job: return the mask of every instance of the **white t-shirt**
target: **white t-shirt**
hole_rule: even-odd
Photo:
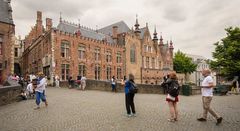
[[[33,87],[32,83],[31,83],[27,85],[27,91],[29,92],[33,92]]]
[[[83,76],[81,79],[81,82],[86,82],[86,77]]]
[[[202,96],[213,96],[213,88],[202,88],[201,92],[202,90]],[[209,86],[209,83],[213,83],[213,78],[211,76],[207,76],[207,78],[206,76],[202,82],[202,86]]]
[[[115,84],[115,79],[112,78],[111,81],[114,86]]]
[[[43,78],[40,80],[40,84],[38,84],[36,89],[35,90],[39,92],[43,93],[43,92],[46,88],[46,80],[47,79]]]

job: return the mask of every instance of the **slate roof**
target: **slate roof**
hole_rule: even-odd
[[[113,26],[117,26],[118,28],[118,33],[129,32],[130,30],[130,29],[124,21],[121,21],[113,24],[100,29],[99,28],[99,32],[101,32],[108,35],[112,36],[112,30]]]
[[[12,18],[12,12],[11,14],[12,9],[10,4],[8,4],[8,0],[0,0],[0,22],[9,23],[10,24],[14,24]]]
[[[80,26],[80,31],[82,36],[94,39],[101,40],[108,39],[106,40],[110,43],[114,42],[113,41],[111,37],[104,34],[88,28]],[[78,25],[72,24],[65,22],[60,22],[57,27],[58,30],[74,34],[79,28]]]

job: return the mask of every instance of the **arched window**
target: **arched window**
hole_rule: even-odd
[[[96,80],[100,80],[100,69],[101,71],[100,65],[95,65],[95,78]]]
[[[112,55],[111,50],[107,50],[106,55],[106,62],[111,62],[112,61],[111,58],[112,60]]]
[[[131,63],[135,63],[136,61],[136,50],[135,46],[131,46],[130,51],[130,61]]]
[[[68,80],[68,79],[70,75],[70,68],[69,64],[62,64],[61,67],[61,79],[64,80]]]
[[[82,76],[86,76],[86,66],[84,64],[80,64],[78,67],[79,75]]]
[[[121,63],[122,60],[120,59],[122,59],[121,52],[117,52],[117,63]]]
[[[61,57],[68,58],[69,57],[70,49],[70,42],[69,42],[65,40],[64,40],[62,41],[61,42]]]
[[[106,71],[107,75],[106,73],[107,77],[107,80],[110,80],[111,78],[111,66],[107,66],[106,69]]]
[[[85,59],[85,53],[86,55],[85,51],[86,53],[86,49],[85,45],[81,44],[79,44],[78,51],[78,55],[80,59]]]
[[[121,67],[117,67],[117,79],[121,79],[122,78],[121,73],[122,75],[122,71]]]
[[[95,61],[100,61],[100,48],[96,47],[98,48],[95,48],[94,57],[95,57]]]

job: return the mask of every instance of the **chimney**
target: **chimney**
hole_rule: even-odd
[[[41,11],[37,11],[37,23],[38,25],[42,25],[42,12]]]
[[[46,29],[47,31],[51,29],[52,27],[52,19],[48,18],[46,18]]]
[[[113,39],[117,39],[118,30],[118,26],[113,26],[112,29],[113,27],[112,33],[112,37]]]

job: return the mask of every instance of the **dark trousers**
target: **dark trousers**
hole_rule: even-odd
[[[135,113],[134,99],[134,95],[136,94],[130,93],[126,94],[125,95],[125,100],[126,106],[127,114],[131,114],[131,110],[133,114],[134,113]]]
[[[116,92],[116,84],[111,84],[112,88],[112,91]]]

